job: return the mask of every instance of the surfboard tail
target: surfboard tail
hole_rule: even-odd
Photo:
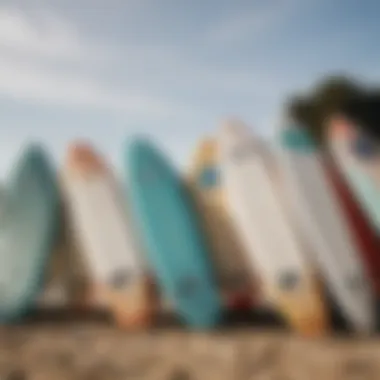
[[[330,324],[327,311],[326,305],[323,298],[321,289],[317,281],[314,279],[310,281],[309,285],[299,292],[295,292],[292,294],[278,293],[274,296],[276,305],[280,310],[282,314],[294,330],[303,336],[307,337],[314,338],[326,335],[330,328]]]
[[[132,285],[129,285],[127,289],[120,290],[112,289],[109,286],[101,285],[96,288],[96,292],[97,300],[104,305],[105,308],[109,310],[115,323],[120,329],[127,330],[141,329],[145,328],[151,324],[154,316],[157,311],[157,303],[153,297],[152,284],[150,280],[144,278]]]

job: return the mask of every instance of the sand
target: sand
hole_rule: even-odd
[[[281,329],[271,330],[260,328],[238,328],[206,333],[187,332],[179,328],[163,328],[150,331],[132,333],[119,330],[103,321],[81,321],[60,323],[44,321],[16,326],[0,328],[0,380],[75,380],[79,379],[98,380],[140,379],[159,380],[163,379],[174,380],[246,380],[250,379],[297,380],[380,379],[380,345],[377,339],[361,339],[357,337],[338,336],[311,340],[298,337]]]

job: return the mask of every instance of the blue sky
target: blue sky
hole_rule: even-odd
[[[238,116],[262,134],[268,137],[279,121],[288,95],[305,90],[324,74],[346,72],[375,83],[380,78],[380,51],[378,47],[380,2],[376,1],[332,0],[264,0],[236,1],[124,0],[10,0],[0,1],[0,176],[4,176],[22,145],[30,139],[40,140],[47,144],[57,161],[61,162],[67,143],[76,138],[90,139],[96,147],[120,168],[123,144],[127,136],[137,132],[152,134],[180,165],[186,164],[197,141],[205,134],[213,133],[221,119],[231,115]]]

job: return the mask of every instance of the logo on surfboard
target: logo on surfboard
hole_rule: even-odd
[[[206,189],[214,188],[214,187],[218,186],[219,182],[219,172],[216,166],[206,166],[201,172],[198,178],[199,185],[203,188]]]

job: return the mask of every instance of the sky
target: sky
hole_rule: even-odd
[[[195,147],[203,136],[215,133],[221,120],[230,116],[239,117],[261,135],[270,137],[283,115],[285,102],[293,95],[304,92],[325,75],[347,73],[372,84],[380,79],[380,51],[378,47],[380,2],[367,0],[194,0],[0,0],[0,179],[5,177],[25,143],[32,140],[45,144],[57,165],[61,165],[68,143],[79,138],[89,141],[120,171],[123,164],[123,149],[127,138],[136,134],[149,134],[180,165],[187,165]]]

